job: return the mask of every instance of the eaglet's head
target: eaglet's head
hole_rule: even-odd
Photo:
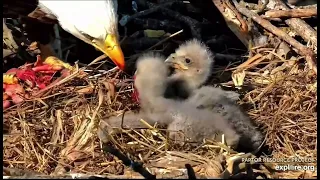
[[[211,70],[214,63],[213,54],[205,44],[198,40],[194,39],[186,42],[180,45],[175,51],[175,52],[168,57],[165,62],[175,69],[173,76],[179,79],[183,79],[189,82],[193,86],[198,86],[206,81],[211,74]]]
[[[136,66],[137,69],[135,75],[135,82],[134,84],[140,94],[143,94],[144,91],[155,93],[155,95],[162,95],[164,92],[166,87],[167,79],[169,71],[167,67],[164,62],[165,58],[159,54],[155,53],[147,53],[138,58]],[[148,88],[148,90],[145,89]]]

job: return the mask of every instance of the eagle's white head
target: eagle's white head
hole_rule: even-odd
[[[124,56],[119,43],[118,30],[117,0],[99,0],[89,1],[81,0],[83,1],[71,0],[56,1],[52,0],[40,0],[39,5],[44,12],[50,13],[56,16],[62,28],[85,42],[92,45],[110,57],[113,62],[121,69],[124,69],[125,63]]]

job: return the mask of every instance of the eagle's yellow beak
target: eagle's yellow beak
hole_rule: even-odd
[[[187,66],[184,62],[184,57],[182,57],[170,55],[165,61],[166,64],[168,64],[175,69],[182,70],[187,70],[189,69],[188,64]]]
[[[116,36],[111,34],[108,34],[104,42],[100,44],[101,43],[94,45],[94,46],[101,51],[107,55],[121,70],[124,70],[125,66],[125,62],[123,53],[119,43]]]

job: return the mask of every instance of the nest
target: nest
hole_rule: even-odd
[[[138,106],[131,101],[131,96],[133,84],[130,78],[116,70],[110,70],[103,76],[97,79],[88,78],[93,74],[83,75],[84,69],[80,69],[79,71],[71,75],[65,83],[52,88],[41,98],[26,102],[18,106],[10,108],[4,111],[4,126],[9,135],[4,135],[4,167],[8,168],[12,167],[31,170],[41,173],[55,175],[63,174],[71,169],[73,173],[97,175],[111,174],[107,177],[122,177],[133,178],[142,176],[124,165],[123,161],[108,153],[102,151],[101,144],[96,134],[97,127],[101,119],[120,114],[125,110],[137,110]],[[316,157],[316,96],[316,76],[305,66],[297,61],[282,61],[278,56],[267,50],[259,52],[262,57],[269,57],[273,59],[263,58],[270,62],[262,68],[257,67],[264,64],[262,60],[254,66],[246,66],[240,65],[234,68],[233,75],[242,74],[243,88],[250,84],[254,89],[246,92],[240,103],[249,105],[248,114],[266,133],[266,143],[272,151],[272,157],[276,158],[305,157]],[[182,146],[174,144],[167,138],[165,133],[154,127],[144,130],[131,130],[121,129],[122,134],[112,135],[109,145],[117,149],[131,160],[143,162],[148,170],[160,177],[188,177],[184,165],[189,163],[198,175],[204,177],[217,177],[225,174],[231,163],[227,161],[236,158],[243,157],[243,153],[236,152],[216,142],[208,141],[198,147],[186,144]],[[274,173],[266,170],[265,175],[271,177],[288,177],[288,174]],[[291,177],[314,176],[309,172],[295,172]]]

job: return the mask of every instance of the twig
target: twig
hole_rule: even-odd
[[[317,4],[311,4],[313,5],[299,6],[300,10],[301,9],[316,8],[317,8]],[[291,8],[295,8],[296,6],[290,4],[286,4]]]
[[[175,11],[162,7],[160,7],[161,12],[163,15],[171,17],[177,20],[186,24],[190,27],[191,33],[194,38],[201,39],[201,34],[200,23],[198,21],[187,16],[185,16]],[[157,6],[153,3],[147,2],[148,6],[150,7],[154,7]]]
[[[165,7],[170,6],[174,3],[176,2],[166,2],[168,3],[164,3],[157,6],[152,7],[152,8],[142,11],[139,12],[133,15],[128,17],[127,15],[126,19],[124,19],[123,18],[120,20],[120,24],[123,26],[125,26],[127,23],[136,18],[146,16],[153,13],[158,11],[162,8]]]
[[[233,0],[233,2],[237,9],[244,15],[250,18],[269,31],[285,41],[289,44],[296,48],[299,52],[301,54],[305,56],[306,56],[306,60],[310,69],[312,69],[317,75],[317,68],[315,62],[315,56],[312,50],[303,45],[283,31],[273,25],[268,21],[262,18],[257,14],[239,5],[236,1],[237,0]]]
[[[165,38],[159,42],[147,49],[147,50],[151,50],[156,47],[162,44],[171,38],[183,32],[183,30],[181,30],[177,32],[173,34],[172,34],[169,36]]]
[[[240,70],[244,70],[244,69],[249,67],[252,63],[262,58],[263,56],[260,54],[256,54],[256,55],[248,59],[248,60],[236,67],[233,69],[238,69],[240,72]]]
[[[19,47],[15,41],[13,37],[11,29],[8,28],[5,22],[5,19],[3,19],[3,43],[5,43],[8,48],[15,52],[16,52]]]
[[[196,179],[196,176],[194,171],[190,164],[186,164],[185,167],[186,167],[189,179]]]
[[[259,0],[258,4],[258,8],[256,13],[258,13],[258,14],[265,10],[265,7],[266,9],[268,2],[269,4],[269,0],[265,0],[263,4],[262,0]]]
[[[303,20],[298,18],[292,18],[285,20],[285,23],[295,31],[307,42],[310,40],[316,47],[317,45],[317,32],[309,25]],[[290,9],[287,5],[280,0],[270,0],[270,3],[276,4],[277,5],[277,9],[288,10]]]
[[[62,57],[61,42],[60,38],[59,29],[57,24],[55,24],[54,27],[55,41],[54,46],[57,50],[57,53],[60,60]]]
[[[317,16],[317,8],[311,8],[309,9],[298,9],[280,10],[270,10],[266,12],[265,11],[265,15],[261,17],[268,18],[295,18],[308,17]]]
[[[147,179],[155,179],[156,177],[157,176],[153,175],[150,173],[144,168],[143,167],[141,163],[138,163],[131,160],[123,154],[118,150],[112,147],[111,146],[104,143],[102,148],[104,152],[106,152],[110,153],[120,159],[125,165],[130,167],[136,172],[137,172]]]
[[[72,48],[76,46],[76,44],[71,44],[71,45],[66,47],[61,50],[63,52],[64,52],[71,49]]]
[[[249,9],[254,11],[258,14],[259,14],[265,10],[267,6],[267,5],[269,2],[269,0],[265,0],[264,2],[261,0],[259,0],[258,3],[258,4],[246,2],[245,1],[241,1],[238,3],[242,6],[249,8]]]
[[[249,42],[251,39],[251,38],[248,32],[248,25],[241,16],[238,11],[229,1],[230,0],[225,1],[221,0],[212,0],[213,3],[223,16],[224,19],[229,28],[247,48],[249,46]]]
[[[4,58],[11,55],[16,54],[16,52],[14,52],[11,50],[7,49],[3,49],[3,58]]]
[[[90,66],[94,64],[99,61],[104,59],[108,57],[104,54],[103,54],[101,55],[95,59],[90,63],[87,65]]]
[[[68,55],[69,57],[70,50],[67,50],[64,60],[67,61],[68,59]]]
[[[145,19],[139,18],[135,18],[133,21],[133,22],[135,25],[142,26],[143,29],[160,29],[166,31],[164,32],[169,32],[179,30],[177,29],[182,29],[181,23],[176,21],[172,21],[165,19],[166,20],[161,20],[149,18],[143,18]]]
[[[240,13],[237,10],[230,2],[230,0],[226,0],[225,2],[226,8],[229,8],[235,15],[238,20],[241,24],[240,26],[242,31],[244,32],[248,32],[248,26],[244,19],[242,18]]]

